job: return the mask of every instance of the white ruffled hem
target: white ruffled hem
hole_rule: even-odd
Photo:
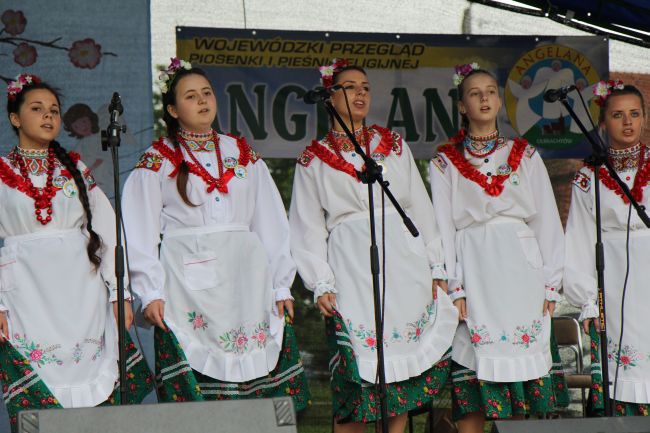
[[[176,337],[191,367],[203,374],[218,380],[235,383],[244,382],[268,375],[276,366],[281,352],[284,330],[284,319],[271,314],[270,323],[270,337],[264,349],[257,350],[241,355],[235,355],[221,351],[217,353],[212,349],[199,343],[180,330],[174,323],[168,320],[166,322]]]
[[[455,330],[458,324],[458,313],[447,295],[438,287],[437,294],[435,324],[426,331],[422,336],[417,350],[405,356],[393,357],[386,357],[385,364],[386,383],[400,382],[420,375],[439,361],[450,348]],[[360,377],[365,381],[375,383],[377,364],[376,359],[362,359],[357,355],[356,359]]]
[[[108,305],[105,332],[105,339],[106,343],[101,366],[98,366],[96,374],[87,375],[92,379],[88,382],[84,383],[67,384],[64,386],[56,386],[43,380],[62,407],[67,408],[95,407],[107,400],[112,394],[119,379],[118,358],[118,342],[116,328],[116,322],[112,312],[112,308]]]
[[[119,376],[117,359],[111,356],[104,364],[96,376],[91,382],[66,386],[47,386],[63,408],[95,407],[107,400],[113,392]]]
[[[477,359],[477,377],[481,380],[495,382],[515,382],[532,380],[539,378],[548,374],[552,367],[552,359],[550,350],[547,350],[542,353],[538,353],[527,356],[503,358],[495,358],[481,357]]]
[[[650,403],[650,382],[634,381],[626,380],[619,378],[618,381],[615,400],[639,404],[646,404]],[[610,387],[610,395],[613,395],[614,388],[613,383]]]
[[[498,357],[490,357],[484,356],[477,358],[474,348],[470,341],[467,325],[463,322],[458,328],[453,342],[452,359],[464,367],[476,372],[477,377],[481,380],[495,382],[518,382],[536,379],[548,374],[552,367],[552,358],[549,345],[539,353],[523,356]]]

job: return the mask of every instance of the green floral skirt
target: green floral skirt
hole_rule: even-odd
[[[331,361],[329,367],[332,376],[331,381],[333,412],[334,419],[339,423],[352,422],[374,422],[381,417],[378,393],[375,385],[361,379],[359,375],[355,355],[349,338],[347,329],[341,316],[337,315],[326,319],[326,330],[328,347]],[[441,360],[419,376],[400,382],[391,383],[387,384],[387,398],[388,416],[392,417],[425,405],[441,393],[449,378],[451,362],[449,350]]]
[[[542,416],[554,412],[560,408],[567,407],[569,403],[569,397],[561,361],[557,345],[551,330],[551,350],[553,366],[548,375],[532,380],[523,382],[501,383],[478,380],[475,372],[452,361],[452,414],[454,421],[458,421],[468,414],[474,412],[483,412],[486,419],[506,419],[522,415],[535,415]]]
[[[290,320],[285,315],[285,325],[282,350],[278,363],[274,370],[267,375],[247,382],[235,383],[220,381],[202,374],[191,368],[180,345],[173,333],[156,328],[154,334],[156,353],[156,373],[159,389],[159,398],[165,402],[201,401],[212,400],[235,400],[257,398],[268,398],[286,396],[292,397],[296,411],[301,411],[311,404],[311,397],[303,365],[298,351],[294,328]]]
[[[12,432],[17,431],[17,422],[18,412],[25,410],[60,408],[62,407],[43,381],[39,378],[38,374],[32,367],[29,360],[17,351],[9,342],[0,344],[0,375],[5,403],[8,413]],[[128,404],[139,404],[153,389],[153,378],[149,369],[127,332],[126,336],[127,376],[127,392]],[[117,382],[113,392],[100,406],[119,405],[120,401],[119,382]]]
[[[602,376],[602,368],[600,360],[600,336],[596,330],[593,321],[590,325],[589,334],[591,341],[590,349],[591,355],[591,370],[592,386],[590,390],[587,411],[590,416],[604,416],[604,410]],[[613,401],[613,412],[614,416],[648,416],[649,404],[632,403],[619,401]],[[610,380],[613,380],[614,372],[610,372]]]

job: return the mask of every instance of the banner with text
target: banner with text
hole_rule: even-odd
[[[538,147],[545,157],[581,157],[587,153],[588,147],[578,128],[560,103],[548,103],[543,100],[545,90],[575,83],[578,90],[569,94],[569,102],[586,123],[598,113],[590,87],[608,75],[608,43],[601,36],[574,37],[486,36],[317,32],[178,27],[177,32],[177,55],[207,72],[215,89],[220,109],[216,127],[223,131],[246,135],[266,157],[295,157],[311,139],[323,136],[329,127],[329,119],[322,107],[304,104],[302,97],[306,91],[319,85],[319,66],[331,63],[332,58],[347,58],[352,63],[366,69],[371,87],[372,101],[368,122],[386,126],[400,132],[409,143],[416,157],[429,158],[437,145],[442,144],[458,130],[460,121],[457,105],[458,95],[452,80],[455,65],[474,62],[497,75],[504,104],[497,120],[500,129],[505,136],[522,135]],[[585,99],[590,113],[581,106],[580,95]]]

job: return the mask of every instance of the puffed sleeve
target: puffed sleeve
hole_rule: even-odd
[[[592,175],[584,169],[577,173],[573,181],[572,196],[566,230],[565,248],[564,293],[568,301],[581,309],[580,321],[598,316],[597,295],[597,277],[595,263],[595,254],[596,230],[593,212],[593,200],[591,190]]]
[[[279,192],[271,176],[265,163],[260,158],[253,166],[254,173],[256,178],[256,203],[251,224],[251,230],[257,234],[261,241],[269,258],[270,271],[273,276],[273,286],[276,301],[292,299],[290,288],[296,275],[296,266],[291,256],[289,236],[289,225],[285,209]]]
[[[325,219],[325,211],[322,207],[315,181],[313,167],[305,167],[299,164],[295,171],[292,196],[289,215],[291,247],[292,254],[296,262],[298,271],[307,289],[314,291],[314,300],[326,293],[336,293],[334,274],[327,260],[327,241],[329,236]]]
[[[409,183],[409,188],[412,197],[410,204],[406,210],[408,214],[412,219],[425,242],[432,278],[446,280],[448,276],[445,270],[445,263],[441,237],[439,228],[433,208],[421,176],[408,145],[403,141],[402,155],[399,157],[404,158],[408,161]]]
[[[453,219],[451,193],[451,170],[447,161],[440,153],[430,161],[429,168],[432,198],[434,212],[441,235],[444,256],[444,260],[449,281],[449,296],[453,300],[465,297],[463,286],[461,265],[457,261],[455,241],[456,233],[456,228]]]
[[[539,153],[535,152],[530,158],[530,186],[535,206],[536,212],[532,218],[526,221],[527,225],[533,230],[539,246],[543,261],[543,271],[546,289],[546,299],[550,301],[558,301],[560,297],[559,292],[562,282],[564,259],[564,234],[554,194],[547,170]]]
[[[154,300],[164,300],[164,288],[165,280],[164,271],[159,258],[159,249],[161,230],[161,214],[163,205],[160,176],[160,172],[143,167],[138,167],[132,171],[124,185],[122,203],[124,226],[126,237],[132,290],[140,297],[143,309]]]

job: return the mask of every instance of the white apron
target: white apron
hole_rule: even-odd
[[[12,346],[31,361],[31,366],[64,408],[95,406],[105,401],[112,393],[118,377],[116,325],[107,291],[99,272],[94,271],[87,255],[87,237],[78,229],[65,230],[49,230],[5,238],[3,247],[0,251],[0,273],[3,301],[9,310],[9,327]]]
[[[550,315],[543,316],[542,311],[545,295],[542,256],[534,233],[523,221],[508,217],[497,217],[484,224],[473,226],[457,231],[456,240],[459,262],[463,263],[463,280],[467,298],[467,321],[459,326],[454,340],[452,357],[456,362],[476,372],[478,379],[495,382],[513,382],[531,380],[547,375],[552,365],[550,349]]]
[[[605,260],[605,297],[607,320],[608,352],[610,356],[609,363],[610,393],[616,400],[634,403],[650,403],[650,339],[647,335],[647,319],[650,315],[647,291],[649,286],[647,259],[650,249],[650,230],[630,231],[630,271],[627,284],[625,303],[625,323],[624,334],[621,346],[620,363],[616,396],[613,396],[614,388],[613,383],[616,370],[616,360],[621,329],[621,305],[627,259],[626,258],[626,231],[603,232]]]
[[[394,210],[386,213],[386,295],[384,325],[384,348],[386,379],[387,383],[403,381],[418,376],[438,362],[450,347],[457,324],[458,312],[442,289],[437,291],[437,301],[432,300],[432,282],[427,253],[422,236],[413,238],[403,225],[401,219]],[[355,353],[360,376],[365,381],[374,383],[376,375],[376,339],[373,296],[369,249],[370,243],[369,222],[367,213],[358,213],[341,222],[331,231],[328,242],[328,262],[333,270],[336,282],[338,310],[345,321]],[[377,237],[381,263],[381,216],[377,211]]]
[[[235,382],[244,382],[266,375],[275,368],[281,350],[284,325],[284,319],[273,313],[273,298],[271,277],[268,271],[268,258],[257,235],[249,231],[248,226],[237,224],[224,224],[215,226],[172,230],[164,233],[160,255],[166,276],[165,293],[167,302],[165,306],[165,320],[177,338],[192,368],[203,374],[222,381]]]

